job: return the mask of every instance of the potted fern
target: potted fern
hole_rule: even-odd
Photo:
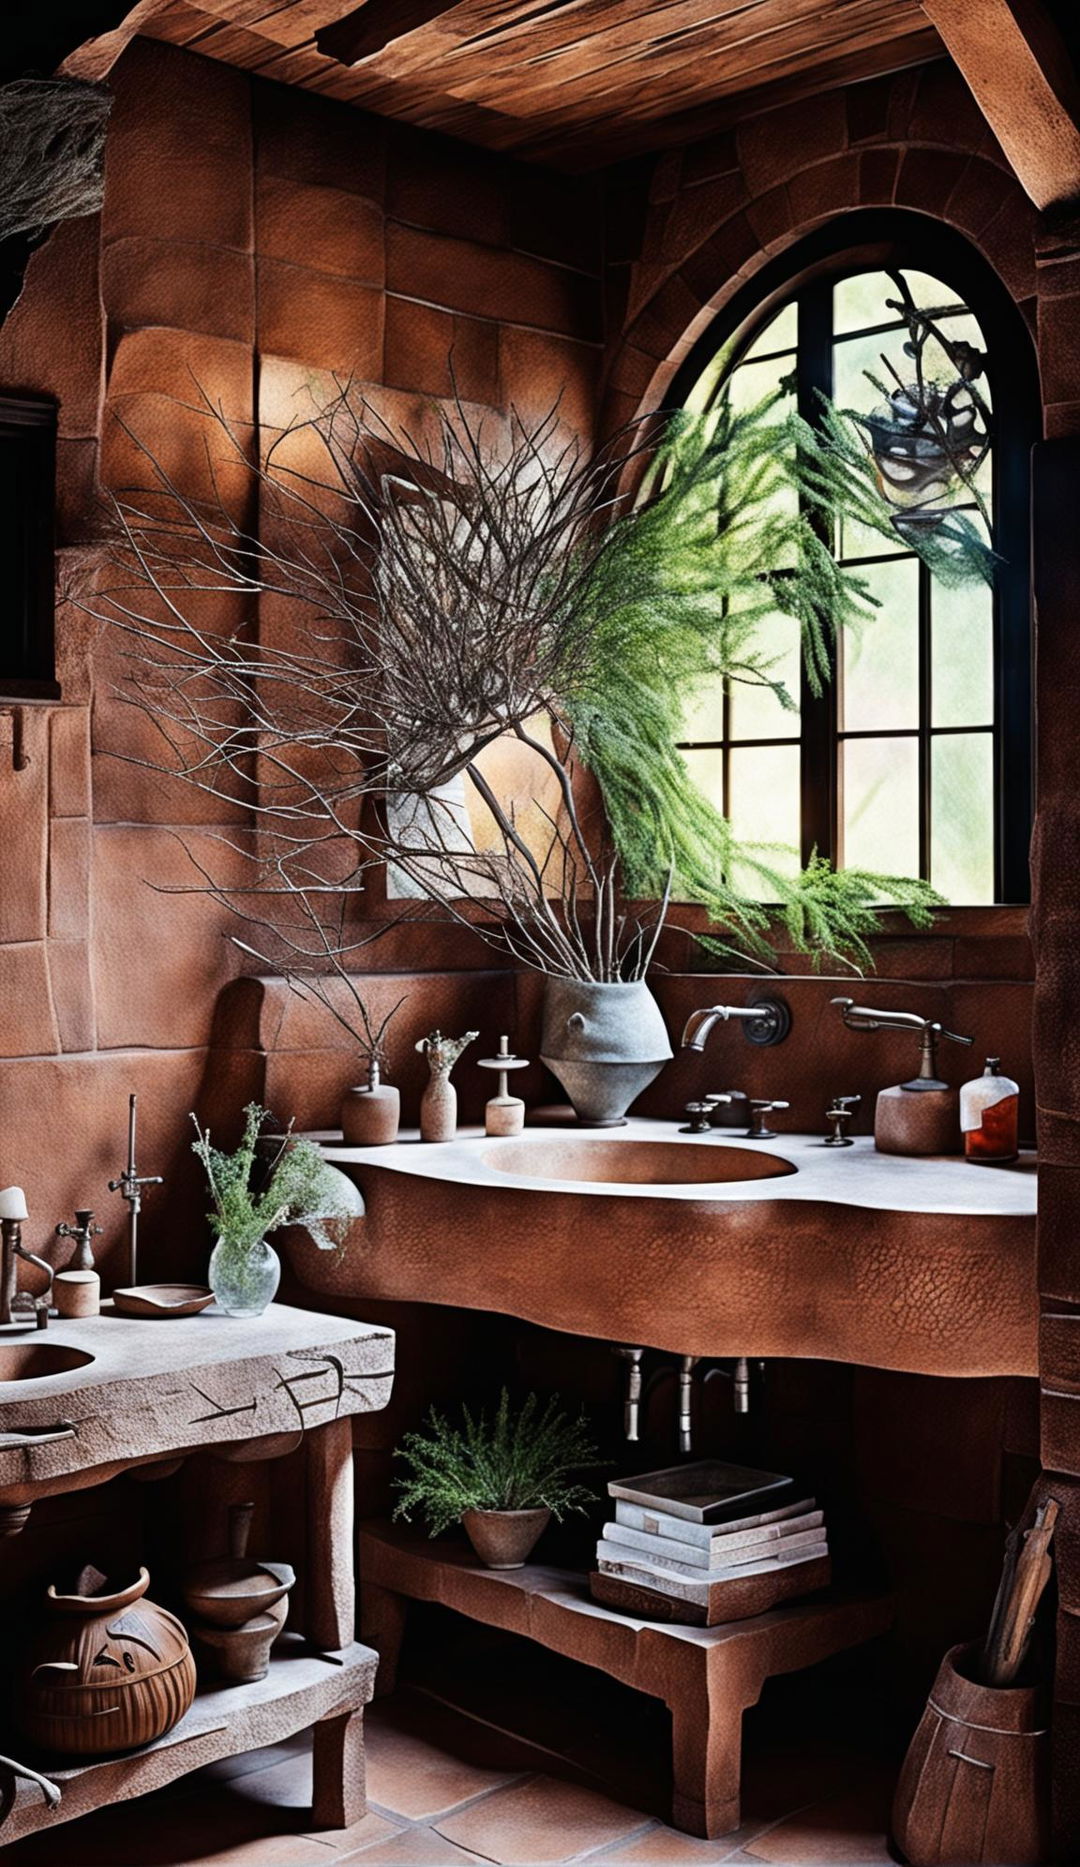
[[[395,1484],[401,1495],[393,1515],[408,1520],[414,1510],[421,1510],[433,1538],[460,1521],[481,1561],[491,1569],[521,1568],[553,1515],[559,1522],[567,1512],[584,1510],[597,1494],[572,1480],[571,1473],[599,1462],[583,1414],[574,1419],[562,1411],[558,1396],[552,1396],[542,1410],[533,1392],[515,1412],[504,1386],[492,1420],[482,1410],[476,1418],[463,1405],[461,1424],[452,1424],[432,1407],[422,1430],[407,1434],[395,1454],[409,1469]]]
[[[267,1235],[287,1225],[302,1225],[321,1248],[333,1249],[356,1214],[355,1195],[345,1177],[329,1166],[312,1142],[291,1137],[291,1124],[268,1162],[259,1161],[259,1138],[269,1113],[253,1102],[246,1107],[244,1133],[239,1147],[231,1155],[211,1145],[209,1129],[204,1131],[192,1113],[197,1136],[191,1147],[205,1169],[213,1204],[207,1219],[215,1238],[207,1279],[220,1309],[230,1316],[247,1318],[260,1315],[274,1299],[280,1278],[280,1260]]]

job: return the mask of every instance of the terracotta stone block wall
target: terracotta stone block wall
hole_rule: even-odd
[[[59,589],[92,575],[105,490],[147,480],[140,442],[191,487],[209,490],[208,437],[226,502],[239,518],[252,518],[250,483],[193,406],[202,394],[225,412],[243,442],[302,413],[333,375],[351,376],[389,421],[416,418],[428,398],[451,393],[450,354],[459,395],[500,420],[511,403],[535,415],[563,392],[562,419],[591,432],[603,323],[596,191],[428,137],[159,44],[135,40],[109,77],[115,94],[102,215],[59,228],[32,260],[22,297],[0,332],[0,388],[49,394],[59,401]],[[127,1090],[141,1093],[143,1165],[167,1175],[166,1192],[149,1196],[143,1225],[148,1265],[198,1271],[205,1250],[199,1191],[187,1150],[186,1111],[195,1105],[227,1126],[239,1105],[209,1049],[218,998],[239,967],[222,916],[186,889],[195,879],[182,844],[222,865],[219,831],[244,834],[244,812],[123,761],[155,757],[154,735],[124,700],[124,645],[67,602],[57,617],[62,705],[0,709],[0,820],[5,882],[0,892],[0,1180],[26,1184],[34,1249],[77,1204],[94,1205],[106,1229],[101,1252],[106,1277],[119,1266],[124,1210],[103,1185],[122,1165]],[[461,969],[484,955],[418,928],[379,964]],[[237,603],[214,599],[200,613],[205,626],[226,631],[244,618]],[[28,762],[15,771],[10,747],[20,726]],[[268,608],[261,629],[283,626]]]

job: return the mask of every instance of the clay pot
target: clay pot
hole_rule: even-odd
[[[540,1057],[564,1087],[581,1122],[594,1126],[621,1125],[632,1100],[652,1081],[673,1054],[663,1017],[645,980],[606,983],[550,978],[546,983]]]
[[[1049,1858],[1049,1735],[1042,1695],[1036,1687],[993,1688],[970,1679],[978,1649],[974,1646],[956,1646],[945,1656],[904,1763],[894,1801],[892,1823],[895,1842],[912,1867],[1033,1867]]]
[[[288,1608],[287,1599],[283,1598],[266,1610],[237,1626],[217,1626],[207,1623],[197,1624],[193,1630],[201,1646],[213,1651],[219,1677],[228,1683],[247,1683],[264,1678],[269,1670],[270,1650],[286,1619]]]
[[[462,1523],[475,1551],[486,1567],[493,1569],[520,1568],[524,1565],[551,1518],[551,1511],[545,1507],[527,1510],[469,1510],[463,1513]]]
[[[197,1565],[183,1581],[184,1603],[196,1618],[191,1627],[201,1645],[213,1651],[220,1677],[235,1683],[261,1679],[268,1672],[270,1649],[288,1614],[288,1594],[296,1580],[291,1565],[250,1558],[247,1549],[254,1506],[249,1501],[231,1504],[228,1516],[229,1555]]]
[[[84,1571],[73,1595],[60,1594],[51,1585],[46,1593],[47,1620],[33,1642],[20,1697],[19,1713],[23,1734],[46,1750],[78,1756],[105,1754],[151,1743],[169,1731],[189,1709],[195,1692],[196,1670],[185,1629],[175,1616],[144,1598],[150,1580],[145,1567],[131,1586],[110,1594],[93,1593],[106,1579],[93,1570]]]

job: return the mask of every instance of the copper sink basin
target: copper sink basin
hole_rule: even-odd
[[[69,1372],[89,1365],[96,1359],[92,1354],[67,1345],[35,1342],[19,1344],[0,1344],[0,1383],[30,1380]]]
[[[637,1184],[677,1186],[753,1181],[790,1175],[797,1170],[791,1163],[770,1153],[709,1142],[700,1144],[641,1139],[614,1140],[608,1139],[504,1140],[484,1151],[485,1166],[528,1179],[610,1185]]]

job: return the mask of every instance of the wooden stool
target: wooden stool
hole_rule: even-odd
[[[527,1637],[556,1652],[599,1669],[631,1687],[664,1700],[672,1715],[674,1783],[672,1823],[687,1832],[714,1840],[739,1826],[742,1713],[757,1702],[767,1678],[808,1666],[888,1630],[894,1614],[889,1597],[827,1598],[775,1610],[752,1619],[706,1628],[652,1623],[607,1609],[591,1599],[585,1575],[533,1564],[514,1571],[486,1571],[465,1544],[438,1543],[382,1523],[363,1524],[359,1535],[361,1635],[380,1655],[376,1693],[392,1691],[409,1599],[437,1603],[473,1619]]]

